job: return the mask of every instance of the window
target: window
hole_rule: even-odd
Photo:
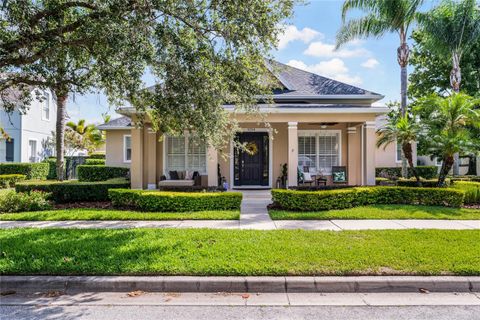
[[[124,135],[123,149],[124,151],[124,162],[131,162],[132,149],[131,148],[131,135]]]
[[[5,161],[9,162],[13,162],[14,160],[14,139],[10,139],[6,141],[6,156]]]
[[[34,163],[38,161],[37,154],[37,141],[35,140],[29,140],[28,149],[28,156],[29,162],[30,162]]]
[[[439,157],[436,157],[435,160],[435,165],[438,166],[442,166],[443,159]]]
[[[206,145],[196,137],[186,135],[185,137],[180,137],[166,136],[166,161],[165,170],[167,174],[170,171],[183,171],[187,170],[192,171],[197,171],[200,173],[206,173]]]
[[[50,96],[48,92],[44,92],[44,99],[42,102],[42,120],[50,120]]]
[[[309,167],[309,171],[312,173],[320,172],[324,174],[331,174],[332,166],[336,166],[340,164],[340,152],[341,136],[340,131],[334,130],[322,130],[320,131],[299,131],[298,144],[298,165],[302,171],[305,166]]]
[[[396,145],[396,162],[401,162],[402,160],[402,147],[401,145],[397,140]]]

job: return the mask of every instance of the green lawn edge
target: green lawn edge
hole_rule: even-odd
[[[21,228],[0,230],[0,274],[5,275],[184,275],[211,276],[290,276],[335,275],[339,276],[360,275],[480,275],[480,230],[383,230],[339,231],[274,230],[268,231],[248,230],[192,229],[48,229]]]
[[[197,211],[193,212],[148,212],[102,209],[62,209],[60,210],[53,210],[29,212],[0,214],[0,220],[7,221],[58,221],[81,220],[99,221],[106,220],[238,220],[240,216],[240,210]]]
[[[404,219],[457,220],[480,220],[480,209],[453,208],[429,206],[403,205],[375,205],[371,206],[365,206],[339,210],[334,210],[311,212],[305,212],[270,209],[269,214],[273,220],[311,220],[350,219],[354,220],[369,219]]]

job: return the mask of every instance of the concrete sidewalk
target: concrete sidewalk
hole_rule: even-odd
[[[480,230],[480,220],[278,220],[274,221],[261,217],[256,214],[252,214],[248,218],[239,220],[195,220],[173,221],[107,221],[109,220],[100,221],[0,221],[0,229],[19,228],[64,228],[93,229],[112,229],[135,228],[201,228],[224,229],[255,229],[262,230],[285,229],[322,230],[340,231],[345,230],[375,230],[398,229],[427,229]]]

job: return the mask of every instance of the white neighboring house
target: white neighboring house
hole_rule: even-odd
[[[51,144],[46,143],[52,139],[52,134],[55,130],[57,109],[56,98],[49,90],[41,91],[46,98],[42,101],[37,100],[34,88],[31,93],[33,99],[26,113],[22,115],[17,108],[10,114],[6,113],[0,105],[0,125],[10,137],[10,141],[0,138],[0,163],[5,162],[40,162],[46,157],[54,155],[54,151]],[[12,99],[15,99],[15,93],[12,93]]]

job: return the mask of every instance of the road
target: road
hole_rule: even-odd
[[[273,294],[209,293],[147,293],[139,291],[127,293],[82,293],[63,295],[57,292],[30,294],[13,294],[0,297],[0,319],[100,319],[104,320],[139,319],[207,319],[211,320],[222,319],[347,319],[470,319],[480,319],[480,293],[351,293],[347,294],[335,293],[326,294],[314,293],[277,293]]]

